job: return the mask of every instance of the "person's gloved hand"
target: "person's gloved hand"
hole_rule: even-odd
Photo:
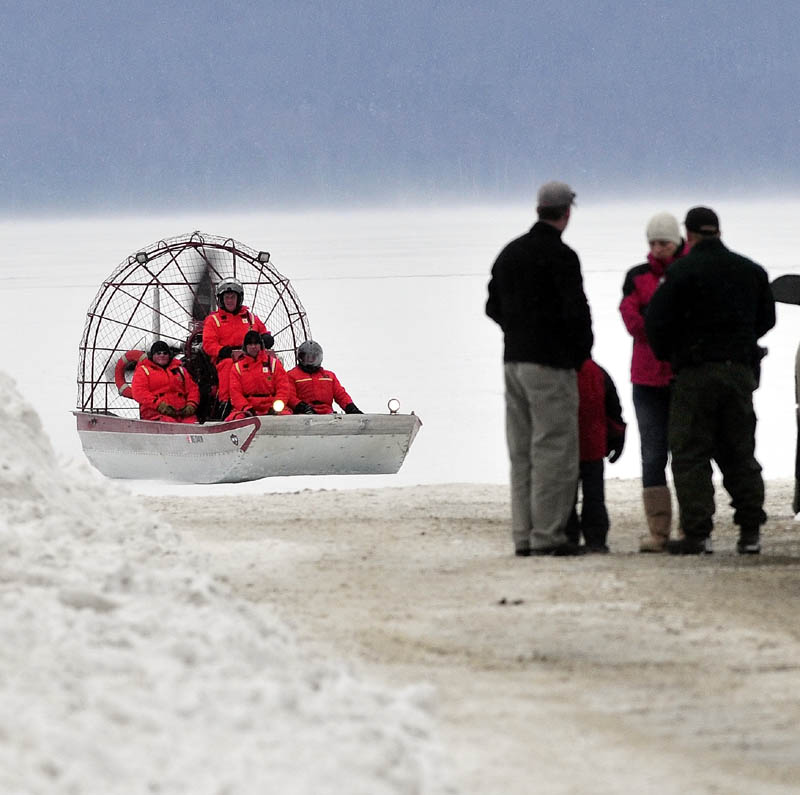
[[[608,440],[608,449],[607,453],[609,463],[615,463],[621,456],[624,448],[625,440],[625,430],[624,426],[621,430],[614,433],[613,434],[609,433]]]
[[[232,352],[232,346],[223,346],[219,351],[217,356],[217,360],[221,361],[228,358],[231,358]]]
[[[167,416],[176,417],[177,413],[175,409],[166,401],[162,401],[157,405],[156,409],[159,413]]]
[[[188,417],[194,415],[196,411],[197,407],[195,403],[189,402],[183,407],[179,414],[183,417]]]
[[[306,403],[300,400],[295,406],[293,410],[293,414],[315,414],[313,407]]]
[[[246,417],[251,417],[256,416],[256,411],[252,408],[247,408],[242,411],[242,414]]]
[[[351,402],[344,409],[346,414],[364,414],[355,404]]]
[[[260,335],[264,346],[264,348],[268,350],[273,348],[274,342],[274,336],[269,332]]]

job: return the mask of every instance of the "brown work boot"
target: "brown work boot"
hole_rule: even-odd
[[[643,488],[643,502],[649,533],[641,536],[639,551],[643,553],[660,553],[666,551],[671,528],[672,516],[671,496],[668,486],[656,486]]]

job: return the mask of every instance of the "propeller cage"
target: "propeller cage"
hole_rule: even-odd
[[[234,278],[244,286],[244,304],[265,323],[275,338],[274,350],[285,365],[294,366],[298,346],[311,335],[308,318],[289,280],[258,252],[233,240],[195,232],[155,243],[127,257],[103,283],[88,311],[79,350],[77,407],[78,411],[138,417],[138,406],[134,401],[120,395],[114,378],[116,363],[130,350],[148,350],[155,340],[162,339],[177,351],[184,351],[189,344],[196,344],[205,317],[217,309],[215,286],[223,279]]]

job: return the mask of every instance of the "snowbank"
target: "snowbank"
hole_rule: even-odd
[[[0,791],[11,793],[257,793],[442,793],[441,754],[433,732],[429,689],[421,686],[396,692],[366,682],[342,664],[316,657],[297,645],[290,630],[273,614],[232,596],[224,584],[203,573],[207,569],[171,528],[153,519],[144,497],[136,500],[82,468],[60,469],[36,414],[20,396],[11,378],[0,372],[0,614],[3,642],[0,652]]]

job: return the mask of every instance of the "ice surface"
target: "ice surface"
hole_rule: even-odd
[[[389,397],[399,397],[402,411],[416,411],[424,424],[398,475],[270,479],[236,486],[202,487],[202,493],[245,493],[308,488],[343,488],[441,482],[506,482],[508,466],[505,448],[501,333],[483,314],[489,270],[501,246],[530,227],[534,210],[528,206],[511,206],[380,209],[369,211],[221,214],[0,221],[4,310],[0,315],[0,367],[13,376],[40,416],[59,457],[84,460],[71,411],[76,403],[77,348],[88,308],[101,283],[125,257],[150,243],[196,229],[233,238],[257,250],[270,250],[275,266],[292,281],[307,312],[313,335],[324,345],[326,366],[333,369],[363,411],[384,412]],[[710,203],[719,212],[725,244],[763,264],[772,278],[800,269],[793,238],[799,204],[792,200],[768,202],[714,201],[705,196],[595,205],[579,191],[579,203],[563,238],[579,252],[595,330],[594,356],[614,377],[629,427],[626,451],[607,471],[608,477],[639,477],[640,461],[629,379],[631,341],[617,311],[626,269],[643,261],[647,248],[644,230],[650,215],[666,209],[681,219],[691,204]],[[794,469],[794,358],[800,336],[800,307],[778,305],[778,326],[762,340],[771,352],[763,362],[762,385],[755,397],[759,420],[757,455],[768,478],[791,477]],[[198,487],[174,486],[177,494],[198,494]],[[163,485],[136,484],[137,491],[163,490]]]

